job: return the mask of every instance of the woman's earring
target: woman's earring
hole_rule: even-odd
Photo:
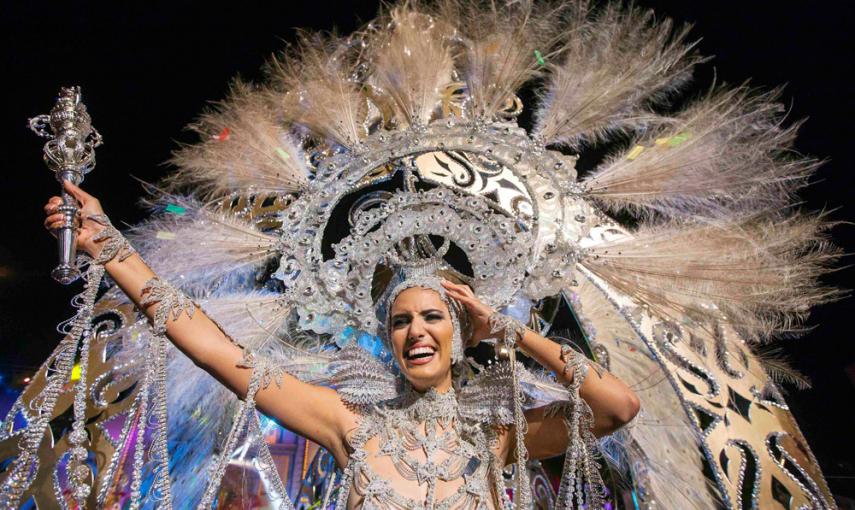
[[[454,329],[452,340],[452,355],[451,359],[453,364],[460,362],[463,358],[463,351],[464,349],[459,320],[458,321],[456,315],[452,321]]]

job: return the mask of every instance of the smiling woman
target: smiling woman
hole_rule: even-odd
[[[641,8],[586,3],[443,1],[390,6],[372,23],[351,35],[307,34],[268,64],[263,86],[236,81],[228,98],[207,110],[190,128],[200,139],[175,151],[176,170],[151,192],[152,217],[125,239],[104,214],[99,201],[71,183],[64,184],[82,211],[75,224],[88,287],[72,329],[12,409],[0,432],[0,505],[158,507],[312,507],[452,510],[633,507],[694,508],[831,507],[824,481],[774,381],[783,371],[758,353],[771,334],[798,328],[807,308],[835,295],[816,281],[834,254],[822,237],[823,219],[787,207],[817,162],[797,155],[776,94],[722,86],[692,99],[676,99],[701,58],[683,30]],[[282,463],[264,435],[277,423],[311,441]],[[79,137],[79,104],[67,102],[48,125]],[[46,229],[59,228],[67,198],[54,197],[46,204]],[[563,454],[563,461],[545,463],[560,482],[554,487],[539,461]],[[99,298],[99,276],[104,270],[116,284]],[[74,414],[68,434],[55,425]]]
[[[639,410],[639,400],[627,386],[598,367],[587,378],[589,366],[596,366],[575,352],[533,332],[484,304],[468,286],[441,279],[439,274],[449,274],[440,257],[416,261],[412,253],[378,303],[387,338],[403,380],[396,397],[367,405],[349,405],[328,388],[309,385],[284,372],[275,385],[259,388],[245,368],[254,364],[207,316],[175,288],[157,278],[103,214],[99,201],[67,181],[64,188],[79,201],[82,217],[77,243],[98,263],[103,265],[116,282],[183,353],[238,394],[254,398],[261,409],[289,428],[322,445],[334,455],[344,474],[338,504],[350,508],[499,508],[507,504],[502,468],[519,458],[538,459],[559,455],[569,448],[588,465],[578,476],[591,476],[592,457],[590,434],[606,435],[631,420]],[[523,351],[557,374],[559,382],[568,386],[574,413],[593,410],[590,421],[574,422],[534,406],[523,413],[520,395],[489,392],[490,384],[513,384],[507,371],[482,370],[481,380],[466,377],[463,349],[487,339]],[[45,226],[52,231],[61,220],[59,196],[47,202]],[[363,385],[370,381],[371,363],[363,359],[370,366],[356,367],[349,384]],[[596,500],[602,492],[592,484],[584,497]],[[504,418],[485,420],[485,416],[504,410]],[[528,486],[517,485],[517,498],[525,497]],[[518,375],[513,358],[509,374]],[[348,376],[340,376],[337,383],[347,385]],[[293,413],[295,404],[305,412]],[[596,476],[587,482],[601,483]]]

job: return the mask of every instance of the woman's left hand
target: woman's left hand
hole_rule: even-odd
[[[469,343],[468,347],[474,346],[485,339],[494,336],[490,331],[489,318],[495,311],[490,307],[485,304],[477,297],[469,286],[460,284],[456,284],[446,280],[442,280],[442,284],[449,297],[459,302],[467,309],[472,326],[472,337]]]

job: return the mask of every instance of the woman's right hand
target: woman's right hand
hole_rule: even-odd
[[[77,241],[77,248],[84,251],[94,258],[99,254],[101,248],[99,243],[92,240],[95,235],[106,227],[88,217],[92,215],[105,214],[98,199],[90,195],[69,181],[63,181],[63,187],[78,202],[79,214],[75,219],[74,224],[78,230]],[[44,207],[47,216],[44,222],[45,227],[55,236],[55,230],[61,227],[63,223],[63,214],[58,212],[58,207],[64,203],[60,196],[52,196]]]

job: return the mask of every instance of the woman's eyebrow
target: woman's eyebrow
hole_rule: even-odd
[[[420,312],[422,315],[426,315],[432,313],[438,313],[442,314],[442,310],[438,309],[426,309],[428,310],[423,310]]]

